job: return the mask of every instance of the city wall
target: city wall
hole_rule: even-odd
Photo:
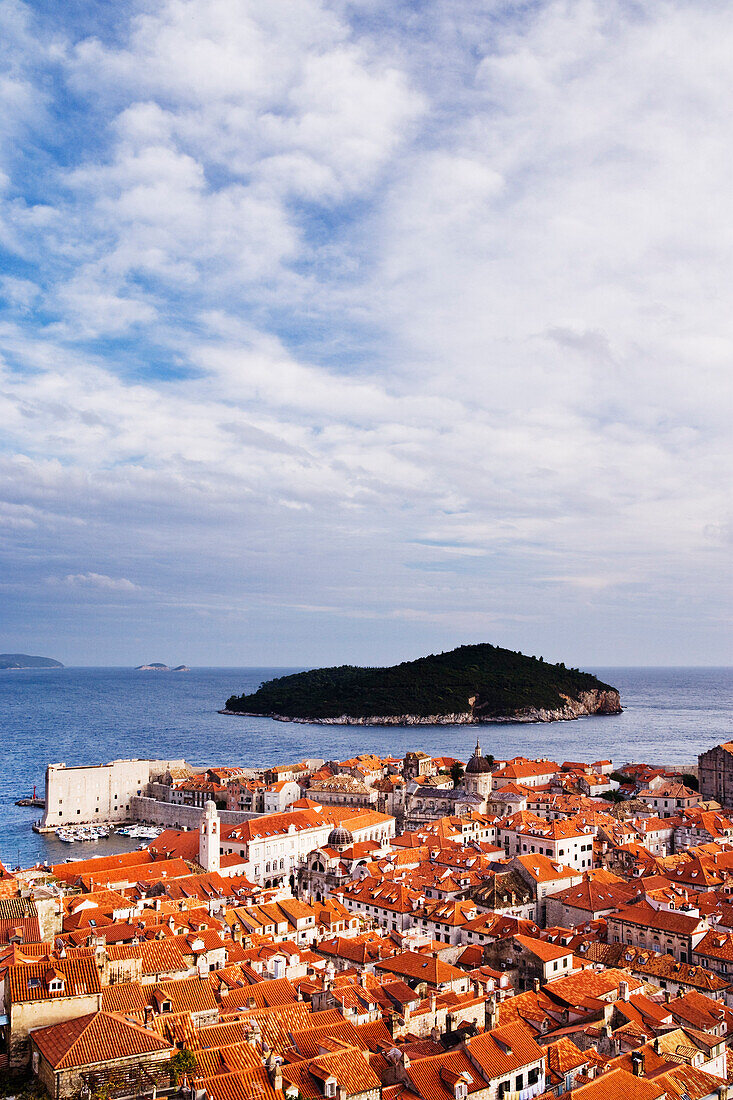
[[[162,826],[166,828],[198,829],[203,813],[202,808],[159,801],[153,798],[132,796],[129,816],[132,820]],[[249,819],[263,816],[255,812],[221,810],[218,815],[223,825],[239,824]]]

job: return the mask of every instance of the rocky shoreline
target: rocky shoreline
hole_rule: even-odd
[[[288,716],[272,713],[243,712],[224,709],[217,711],[221,714],[244,717],[264,717],[283,722],[306,724],[347,726],[406,726],[429,725],[468,725],[526,723],[541,723],[571,720],[595,714],[612,715],[622,713],[619,693],[614,690],[582,692],[578,699],[562,696],[566,700],[563,707],[551,710],[539,708],[525,708],[510,715],[498,716],[485,716],[480,713],[480,708],[450,714],[421,716],[412,714],[362,717],[346,715],[330,718],[309,718]]]

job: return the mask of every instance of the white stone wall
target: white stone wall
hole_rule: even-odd
[[[148,785],[152,780],[171,768],[185,767],[185,761],[122,759],[105,764],[68,767],[63,763],[49,764],[46,773],[45,810],[40,827],[53,828],[62,825],[95,824],[121,822],[130,819],[131,799],[135,796],[146,794]]]

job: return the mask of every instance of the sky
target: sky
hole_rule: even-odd
[[[105,0],[0,0],[0,650],[49,655],[70,664],[306,665],[393,662],[484,640],[574,666],[731,664],[731,414],[733,410],[733,145],[731,137],[733,6],[723,0],[422,0]]]

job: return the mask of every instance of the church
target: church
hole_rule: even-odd
[[[410,830],[445,816],[460,817],[471,811],[487,814],[492,790],[492,764],[482,753],[478,738],[474,752],[467,765],[464,776],[456,786],[446,786],[444,777],[425,777],[422,782],[415,778],[408,783],[405,794],[405,812],[403,826],[404,830]]]

